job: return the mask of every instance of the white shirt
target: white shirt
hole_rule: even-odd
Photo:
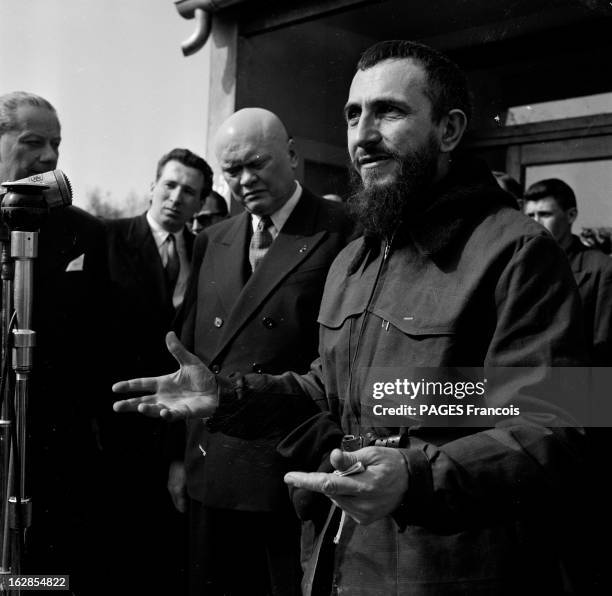
[[[190,271],[190,262],[187,253],[184,236],[184,227],[178,232],[174,233],[175,243],[179,258],[180,267],[179,274],[172,298],[173,306],[178,309],[183,300]],[[146,218],[150,228],[163,264],[165,266],[164,258],[165,260],[168,253],[161,249],[170,233],[162,228],[153,218],[147,210]]]
[[[269,228],[274,241],[289,217],[300,198],[302,193],[302,188],[299,182],[296,179],[296,188],[291,196],[282,207],[270,216],[273,224]],[[255,232],[260,221],[261,217],[255,214],[251,214],[251,220],[253,232]]]

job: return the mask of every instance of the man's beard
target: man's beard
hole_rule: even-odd
[[[386,184],[381,184],[374,181],[366,188],[359,174],[351,167],[351,193],[347,200],[348,210],[364,228],[367,234],[389,239],[401,221],[406,221],[407,217],[423,210],[426,191],[431,187],[437,173],[437,161],[439,154],[439,142],[432,134],[423,148],[403,157],[386,149],[385,152],[400,165],[400,170],[394,180]]]

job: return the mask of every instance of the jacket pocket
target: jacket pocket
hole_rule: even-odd
[[[412,336],[424,336],[455,335],[455,321],[450,319],[447,313],[412,312],[408,309],[402,309],[400,304],[396,309],[383,308],[376,305],[372,308],[372,313],[381,319],[383,325],[387,322],[398,330],[404,334]]]
[[[452,301],[448,301],[448,309],[440,305],[431,309],[423,308],[413,309],[404,301],[394,302],[384,299],[375,303],[370,306],[370,314],[380,319],[382,325],[387,323],[406,335],[415,336],[446,335],[454,335],[456,330],[456,321],[455,310],[452,306]],[[318,319],[319,324],[331,329],[338,329],[351,317],[362,318],[367,306],[367,298],[355,295],[347,296],[338,304],[322,303]]]

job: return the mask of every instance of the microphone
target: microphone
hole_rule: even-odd
[[[35,185],[48,187],[42,193],[44,199],[49,209],[68,206],[72,204],[72,188],[69,180],[62,170],[58,169],[34,175],[29,177],[14,181],[8,182],[2,182],[0,190],[0,198],[10,190],[16,191],[21,187],[28,185]]]

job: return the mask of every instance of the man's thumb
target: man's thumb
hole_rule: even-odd
[[[358,461],[358,457],[355,452],[346,452],[339,449],[334,449],[330,456],[330,461],[332,465],[336,470],[343,471],[347,469]]]
[[[186,365],[195,365],[202,364],[198,357],[188,351],[180,341],[174,332],[169,332],[166,336],[166,344],[169,352],[181,366]]]

